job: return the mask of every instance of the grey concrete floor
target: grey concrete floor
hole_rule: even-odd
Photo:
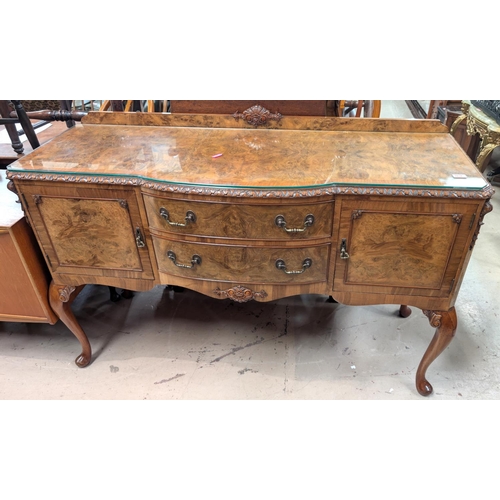
[[[74,313],[89,337],[93,348],[93,363],[83,370],[73,364],[81,345],[61,322],[53,325],[0,322],[0,400],[134,399],[237,400],[453,400],[500,399],[499,325],[500,305],[500,262],[497,255],[500,244],[500,186],[491,201],[495,210],[486,216],[457,301],[458,329],[454,340],[428,370],[428,378],[434,387],[434,394],[428,398],[418,395],[414,383],[416,369],[434,333],[426,317],[417,308],[406,320],[397,316],[398,305],[362,307],[328,303],[326,296],[296,296],[268,303],[249,302],[245,304],[216,300],[189,290],[179,293],[160,286],[149,292],[135,293],[133,299],[110,303],[107,286],[87,286],[73,304]]]

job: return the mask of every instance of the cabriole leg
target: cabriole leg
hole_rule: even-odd
[[[76,319],[71,309],[71,303],[83,288],[83,286],[76,287],[65,285],[55,285],[52,280],[49,290],[49,303],[56,314],[61,320],[77,338],[80,342],[82,347],[82,353],[76,358],[75,363],[82,368],[88,365],[91,360],[91,347],[88,338]]]
[[[436,327],[436,332],[419,365],[416,376],[416,386],[419,393],[424,396],[430,395],[433,391],[433,387],[425,377],[427,369],[430,365],[444,350],[449,344],[454,336],[457,326],[457,315],[453,306],[449,311],[435,311],[423,310],[424,314],[428,317],[431,326]]]

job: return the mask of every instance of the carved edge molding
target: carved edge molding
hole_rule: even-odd
[[[472,239],[471,244],[469,249],[472,250],[474,247],[480,231],[481,226],[484,224],[483,220],[485,216],[493,210],[493,207],[490,201],[486,201],[481,212],[479,219],[479,221]]]
[[[228,298],[237,302],[242,303],[259,298],[265,299],[268,295],[264,290],[259,291],[261,292],[256,292],[248,288],[241,286],[236,286],[222,291],[219,287],[212,291],[220,297]]]
[[[248,198],[305,198],[329,195],[399,196],[420,197],[470,199],[490,199],[494,193],[494,189],[489,184],[481,190],[467,191],[458,191],[450,189],[435,189],[391,188],[352,186],[331,186],[319,188],[307,189],[253,189],[237,188],[207,187],[187,185],[180,185],[149,181],[144,179],[127,177],[85,176],[58,174],[46,174],[8,171],[7,175],[8,179],[94,184],[103,184],[141,186],[158,191],[181,194],[196,194],[208,196],[220,196]]]

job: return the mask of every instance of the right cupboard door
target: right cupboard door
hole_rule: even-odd
[[[340,219],[334,281],[334,290],[343,292],[376,293],[395,295],[418,295],[444,297],[449,295],[460,274],[478,213],[479,203],[449,199],[422,201],[388,201],[360,200],[352,199],[341,199],[341,215]]]

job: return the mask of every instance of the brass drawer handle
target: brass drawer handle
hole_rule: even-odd
[[[177,267],[189,269],[193,268],[197,265],[201,265],[202,260],[200,256],[195,254],[194,256],[193,254],[191,261],[191,265],[186,265],[177,263],[176,260],[176,254],[172,251],[168,251],[167,256]]]
[[[308,258],[307,258],[303,261],[302,270],[296,271],[288,271],[285,263],[282,259],[278,259],[275,264],[277,269],[281,270],[287,274],[291,275],[300,274],[304,273],[306,269],[307,269],[312,266],[312,259]]]
[[[350,258],[350,257],[346,249],[346,239],[342,239],[340,251],[340,258],[345,260]]]
[[[135,233],[136,244],[138,248],[142,248],[145,247],[145,244],[141,231],[139,227],[137,227]]]
[[[296,233],[303,232],[309,227],[313,225],[315,220],[314,216],[312,214],[308,214],[305,218],[304,223],[304,228],[290,228],[290,229],[286,227],[286,221],[283,215],[276,216],[275,221],[276,226],[280,227],[285,231],[289,233]]]
[[[186,211],[185,223],[179,223],[173,222],[169,220],[169,212],[163,207],[161,207],[159,211],[160,216],[166,221],[169,225],[177,227],[185,227],[190,223],[195,223],[196,221],[196,216],[194,212],[190,211]]]

